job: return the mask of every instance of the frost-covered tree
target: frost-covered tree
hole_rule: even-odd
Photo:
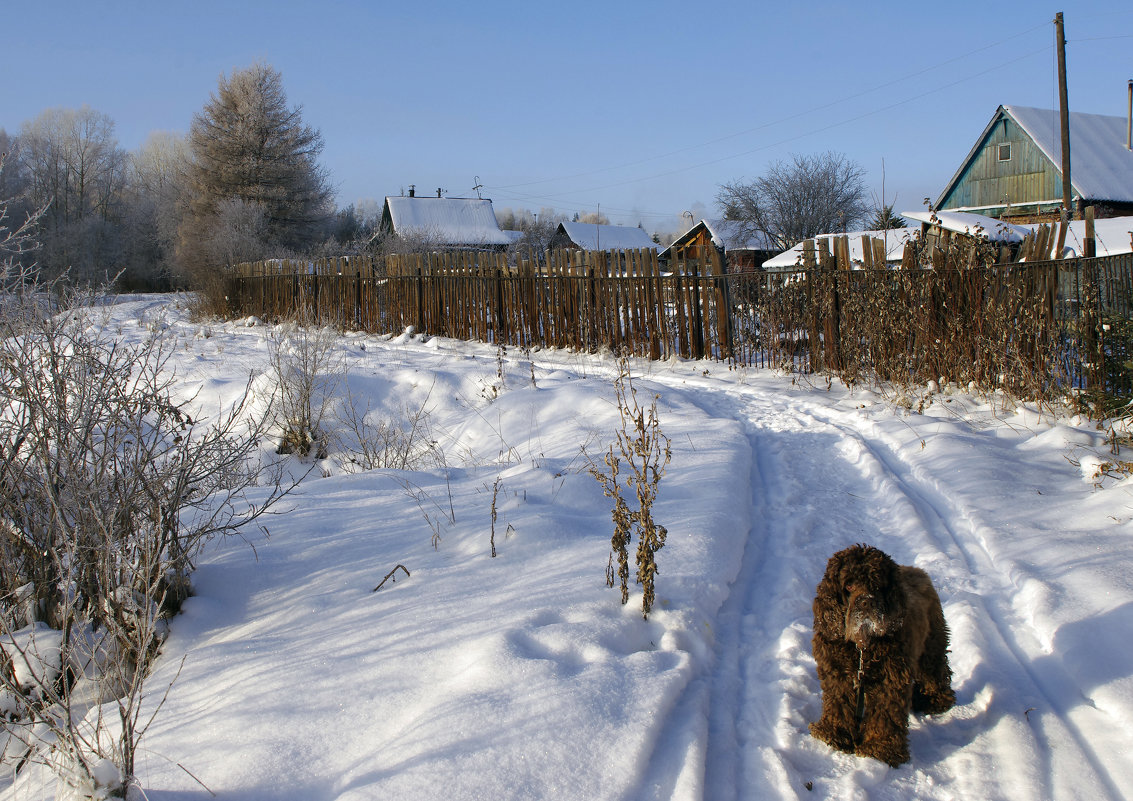
[[[189,207],[179,235],[181,256],[189,268],[217,268],[229,253],[215,251],[209,243],[232,240],[221,228],[234,219],[248,231],[247,221],[255,217],[260,252],[303,251],[320,239],[333,209],[332,193],[326,174],[316,161],[324,145],[319,131],[303,123],[301,107],[289,107],[279,71],[262,63],[220,77],[218,88],[192,122],[189,135],[191,159],[188,171]]]
[[[78,109],[56,108],[46,110],[21,127],[19,155],[21,170],[28,182],[29,199],[34,207],[48,207],[42,219],[43,251],[38,255],[41,266],[50,274],[60,274],[66,271],[76,280],[101,280],[114,268],[119,255],[122,196],[127,160],[115,137],[113,119],[85,105]]]

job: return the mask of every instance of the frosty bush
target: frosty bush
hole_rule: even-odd
[[[279,452],[308,456],[314,447],[318,458],[327,458],[327,434],[323,425],[334,400],[334,393],[344,371],[341,359],[336,357],[338,335],[333,329],[317,325],[312,317],[300,317],[277,327],[268,342],[269,368],[277,392],[273,405],[275,422],[281,433]]]
[[[51,306],[40,299],[60,296],[25,286],[20,294],[6,293],[0,318],[0,652],[0,702],[5,718],[0,767],[13,771],[35,761],[47,761],[74,787],[99,788],[99,793],[121,796],[134,775],[134,751],[149,722],[141,717],[142,683],[164,635],[164,618],[187,596],[194,556],[209,538],[234,532],[252,523],[282,496],[279,484],[262,489],[256,502],[244,496],[260,479],[253,457],[263,432],[261,422],[249,418],[243,403],[207,422],[199,418],[190,400],[176,398],[167,364],[173,344],[158,330],[136,345],[121,341],[100,325],[88,298],[76,297]],[[107,784],[114,765],[119,779]]]

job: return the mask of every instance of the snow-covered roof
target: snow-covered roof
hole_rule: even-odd
[[[1100,256],[1121,254],[1133,252],[1133,217],[1127,216],[1095,220],[1096,255]],[[1070,222],[1065,242],[1064,257],[1084,255],[1085,223],[1084,219]],[[1032,230],[1037,229],[1038,224],[1027,227]]]
[[[722,247],[725,251],[744,250],[777,250],[776,245],[765,235],[761,233],[751,234],[744,234],[738,221],[723,219],[705,219],[701,221],[706,225],[714,243],[718,247]]]
[[[745,235],[740,231],[740,225],[737,221],[722,219],[705,219],[700,220],[676,238],[671,245],[661,253],[661,257],[667,257],[673,249],[685,243],[686,239],[702,226],[707,230],[714,245],[726,252],[749,250],[774,251],[778,247],[763,234]]]
[[[1133,152],[1127,148],[1127,121],[1126,117],[1074,112],[1069,112],[1069,119],[1072,193],[1085,200],[1133,202]],[[939,197],[941,201],[952,191],[994,125],[1004,113],[1014,120],[1058,171],[1061,172],[1061,141],[1059,112],[1055,110],[1013,105],[1005,105],[998,108],[971,151]]]
[[[641,228],[628,226],[604,225],[576,222],[562,222],[560,227],[574,244],[585,250],[627,250],[658,247],[650,235]]]
[[[884,241],[886,246],[886,262],[900,262],[906,241],[918,231],[914,228],[898,228],[885,231],[879,230],[849,232],[845,234],[837,233],[819,235],[816,239],[833,239],[844,235],[848,237],[851,260],[860,263],[864,261],[862,237],[866,236]],[[804,244],[800,242],[793,247],[763,262],[763,269],[789,269],[801,264]]]
[[[901,212],[902,217],[924,223],[934,223],[946,230],[971,235],[980,234],[987,237],[989,241],[1000,243],[1019,243],[1032,231],[1028,227],[1012,224],[990,217],[969,212],[939,210],[934,212]]]
[[[438,245],[479,246],[509,245],[512,239],[500,230],[490,200],[474,198],[386,197],[385,202],[394,233],[404,236],[421,236]]]
[[[1133,202],[1133,152],[1126,148],[1127,138],[1127,121],[1125,117],[1074,112],[1070,112],[1069,119],[1071,165],[1070,171],[1072,187],[1078,196],[1092,200],[1103,200]],[[1056,167],[1061,167],[1061,143],[1059,111],[1021,106],[1010,105],[1002,107],[1018,123]]]

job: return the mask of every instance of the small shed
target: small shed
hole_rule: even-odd
[[[549,243],[549,249],[573,249],[593,251],[620,251],[647,248],[657,248],[656,244],[647,232],[637,227],[595,224],[576,222],[564,222],[559,224]]]
[[[769,238],[761,235],[745,235],[737,221],[718,219],[712,220],[702,219],[680,236],[667,248],[659,254],[659,258],[666,261],[699,260],[707,257],[709,248],[714,248],[721,257],[728,273],[752,272],[758,270],[764,261],[780,252]]]
[[[1006,104],[998,108],[969,153],[936,201],[935,209],[973,212],[996,218],[1012,217],[1021,222],[1057,219],[1062,202],[1061,132],[1059,111]],[[1077,218],[1086,206],[1094,205],[1098,218],[1133,214],[1133,150],[1129,149],[1128,124],[1126,117],[1070,112],[1069,119],[1072,197]]]
[[[432,247],[502,250],[512,243],[512,238],[499,228],[490,199],[470,198],[418,197],[412,196],[385,197],[379,232],[384,235],[391,234],[411,239],[418,239]]]

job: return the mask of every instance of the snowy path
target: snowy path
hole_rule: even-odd
[[[233,801],[361,801],[377,798],[514,801],[749,801],[763,799],[1062,801],[1123,799],[1133,776],[1133,478],[1107,478],[1097,490],[1091,467],[1109,455],[1104,435],[1088,421],[1052,417],[960,392],[887,400],[865,389],[816,386],[767,371],[735,371],[695,362],[634,363],[634,383],[644,399],[654,394],[674,453],[653,512],[670,535],[659,556],[658,605],[643,621],[637,587],[624,607],[603,580],[610,551],[610,503],[587,470],[588,460],[602,453],[619,425],[612,383],[618,367],[609,354],[503,352],[478,343],[350,333],[338,341],[355,403],[389,419],[427,406],[431,432],[448,461],[411,471],[352,471],[326,462],[267,524],[271,535],[215,544],[199,559],[194,588],[149,681],[151,703],[171,691],[139,754],[139,777],[151,801],[186,801],[215,795]],[[834,752],[807,733],[821,706],[810,642],[813,593],[831,553],[863,540],[930,572],[945,606],[958,706],[944,715],[912,720],[909,763],[898,768]],[[177,337],[175,368],[185,395],[232,404],[265,361],[270,327],[191,323],[163,298],[115,306],[116,330],[139,339],[158,327]],[[46,770],[28,769],[14,785],[0,773],[0,801],[48,801],[55,786]],[[376,594],[370,591],[398,563],[412,573]],[[491,526],[499,554],[489,555]]]
[[[1104,746],[1129,740],[1128,723],[1096,710],[1086,691],[1054,660],[1041,660],[1045,650],[1018,594],[1038,577],[995,553],[996,508],[973,509],[963,491],[899,454],[900,442],[875,430],[863,434],[862,418],[810,402],[792,403],[761,393],[717,394],[696,389],[710,414],[739,418],[751,442],[753,527],[738,576],[717,620],[717,663],[711,683],[704,798],[735,799],[818,797],[895,799],[935,796],[935,788],[946,789],[945,798],[1124,798],[1120,782],[1129,779],[1123,749]],[[957,707],[946,715],[911,723],[912,765],[894,773],[881,764],[833,753],[806,736],[806,724],[818,716],[818,685],[810,652],[810,603],[823,566],[832,549],[865,541],[929,571],[941,592],[951,627]],[[970,453],[967,458],[995,460],[993,453]],[[1004,475],[1004,490],[1010,492],[1017,477]],[[978,751],[963,747],[980,738],[986,741]],[[980,482],[982,499],[993,488]]]

